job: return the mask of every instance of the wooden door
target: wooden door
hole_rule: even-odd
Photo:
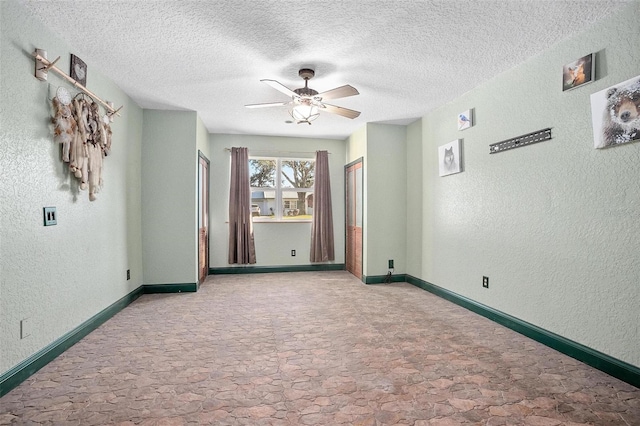
[[[199,151],[198,178],[198,265],[199,277],[198,275],[199,284],[205,280],[208,274],[209,266],[209,234],[208,230],[209,210],[209,160]]]
[[[345,257],[346,261],[346,269],[359,279],[362,279],[362,242],[363,220],[363,163],[362,158],[350,164],[345,167],[345,187],[346,200],[345,204],[346,208],[346,253]]]

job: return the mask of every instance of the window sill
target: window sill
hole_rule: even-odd
[[[307,223],[311,224],[313,220],[297,220],[293,219],[277,220],[273,219],[275,220],[255,220],[251,222],[255,224],[258,223],[262,224],[263,223],[272,223],[276,224],[291,223]],[[229,223],[228,219],[224,222],[229,225]]]
[[[260,223],[276,223],[280,224],[285,223],[312,223],[312,220],[306,219],[299,219],[301,220],[292,219],[274,220],[268,219],[266,220],[253,220],[254,225],[255,224]]]

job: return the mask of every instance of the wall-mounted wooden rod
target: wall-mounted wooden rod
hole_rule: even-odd
[[[54,71],[77,88],[89,96],[93,99],[99,102],[107,111],[109,115],[116,115],[120,116],[119,112],[123,107],[116,109],[103,100],[67,74],[55,66],[54,63],[58,61],[59,57],[55,60],[51,62],[36,51],[33,55],[36,61],[40,62],[44,65],[46,69]]]

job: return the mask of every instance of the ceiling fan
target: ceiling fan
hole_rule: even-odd
[[[261,81],[292,98],[285,102],[278,102],[244,105],[248,108],[256,108],[293,105],[290,112],[291,116],[296,120],[298,124],[305,123],[309,124],[318,117],[321,111],[324,111],[342,116],[348,118],[353,119],[359,116],[361,112],[325,103],[324,100],[342,98],[360,94],[355,88],[349,85],[342,86],[320,93],[315,90],[308,87],[308,80],[314,77],[315,73],[312,69],[303,68],[299,70],[298,75],[305,80],[305,87],[292,90],[275,80],[263,79]]]

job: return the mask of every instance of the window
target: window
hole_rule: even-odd
[[[315,159],[309,159],[255,157],[250,157],[249,161],[252,209],[254,221],[311,221],[313,208],[313,189],[315,165]]]

